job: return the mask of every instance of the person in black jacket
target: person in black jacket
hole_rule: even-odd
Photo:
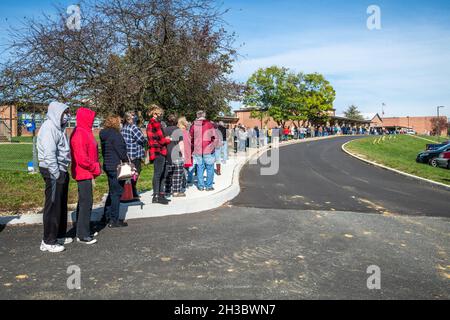
[[[100,133],[102,152],[104,161],[103,168],[108,177],[109,193],[105,204],[103,222],[107,222],[109,228],[118,228],[128,226],[125,222],[119,220],[120,210],[120,200],[124,191],[124,182],[118,180],[117,171],[118,166],[121,162],[128,162],[127,148],[123,137],[120,132],[121,120],[120,116],[108,116],[104,123],[104,128]]]

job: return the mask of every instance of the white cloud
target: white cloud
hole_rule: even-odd
[[[387,104],[386,113],[392,115],[427,115],[434,114],[437,105],[448,105],[446,113],[450,116],[450,83],[448,79],[450,72],[450,30],[428,29],[388,30],[378,33],[374,32],[348,31],[319,31],[306,35],[290,35],[284,35],[278,39],[255,40],[255,43],[250,42],[246,50],[250,49],[248,57],[236,62],[234,77],[244,82],[258,68],[274,65],[286,66],[296,71],[323,73],[331,81],[337,92],[336,106],[340,112],[351,103],[357,104],[365,112],[380,112],[383,101]],[[267,56],[260,56],[265,43],[271,53],[279,42],[284,50]],[[258,48],[256,54],[260,57],[252,57],[254,48]]]

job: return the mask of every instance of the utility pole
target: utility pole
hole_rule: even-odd
[[[9,126],[10,126],[9,130],[10,128],[10,141],[12,141],[13,137],[13,104],[11,104],[9,108],[10,109]]]
[[[437,130],[438,142],[440,141],[441,130],[440,123],[440,109],[445,107],[443,106],[438,106],[437,109],[437,122],[438,126]]]

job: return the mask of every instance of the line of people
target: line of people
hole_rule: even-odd
[[[355,135],[359,134],[364,135],[369,133],[367,129],[363,127],[337,126],[320,126],[300,127],[294,126],[288,127],[276,126],[272,128],[265,127],[261,129],[259,127],[249,128],[239,124],[233,129],[233,133],[235,144],[235,152],[242,152],[247,150],[247,148],[256,148],[265,146],[272,143],[284,142],[285,141],[318,137],[322,137],[340,135]]]
[[[67,233],[68,200],[70,179],[69,170],[78,187],[78,201],[74,228],[77,242],[89,245],[96,244],[98,233],[91,229],[91,219],[95,181],[103,172],[107,176],[109,191],[104,207],[101,223],[113,229],[127,227],[127,223],[120,219],[120,205],[126,182],[119,179],[118,168],[123,162],[132,164],[137,174],[131,181],[134,200],[139,200],[137,185],[143,162],[148,151],[149,159],[154,166],[153,185],[153,204],[169,205],[171,197],[186,197],[186,189],[194,184],[194,175],[197,175],[197,187],[199,191],[214,191],[214,175],[221,175],[221,167],[228,160],[227,131],[223,123],[216,124],[206,119],[205,111],[198,111],[196,120],[191,125],[185,118],[172,115],[167,116],[167,123],[163,122],[164,110],[156,105],[150,106],[148,114],[150,118],[145,137],[136,120],[136,115],[132,112],[127,112],[123,119],[117,115],[107,116],[99,135],[103,160],[103,166],[99,160],[99,147],[92,130],[96,112],[86,108],[79,108],[76,115],[77,125],[69,139],[67,138],[66,129],[71,117],[68,105],[53,101],[48,108],[47,119],[40,128],[37,141],[37,146],[40,172],[45,182],[45,200],[43,220],[44,234],[40,247],[41,251],[55,253],[64,251],[66,246],[74,241]]]

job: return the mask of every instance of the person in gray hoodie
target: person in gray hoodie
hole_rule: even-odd
[[[37,140],[37,145],[39,165],[39,170],[45,182],[45,202],[43,219],[44,229],[44,233],[43,240],[40,247],[41,251],[55,253],[64,251],[64,245],[74,241],[70,238],[66,238],[67,230],[67,210],[69,179],[68,168],[71,161],[70,145],[65,131],[70,119],[69,107],[63,103],[53,102],[48,107],[47,119],[43,124],[40,129]]]

